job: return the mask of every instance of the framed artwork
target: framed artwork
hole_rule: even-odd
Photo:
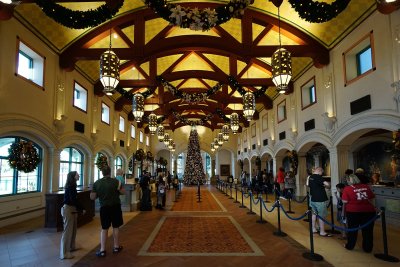
[[[251,136],[254,137],[256,136],[256,123],[253,123],[251,126]]]
[[[247,142],[247,129],[244,129],[243,134],[243,142]]]
[[[268,129],[268,113],[266,114],[262,117],[262,130],[264,131]]]
[[[220,175],[223,176],[229,176],[230,174],[230,165],[228,164],[221,164],[220,167]]]

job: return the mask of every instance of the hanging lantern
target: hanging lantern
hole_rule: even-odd
[[[219,148],[218,139],[219,138],[214,138],[214,148],[217,149]]]
[[[239,128],[239,117],[237,113],[235,112],[231,114],[230,120],[232,132],[235,134],[238,132]]]
[[[172,138],[170,138],[168,144],[168,148],[171,150],[173,146],[174,142],[173,142]]]
[[[223,135],[223,139],[225,142],[229,140],[229,126],[225,124],[224,126],[223,124],[222,131]]]
[[[176,148],[176,146],[175,142],[173,142],[171,150],[171,152],[174,152]]]
[[[211,142],[211,151],[214,152],[215,150],[214,146],[214,142]]]
[[[148,118],[149,122],[149,126],[148,124],[149,130],[151,135],[154,135],[156,133],[157,129],[157,116],[153,113],[151,113]]]
[[[164,140],[164,127],[163,125],[159,125],[157,129],[157,135],[159,142],[163,142]]]
[[[144,113],[144,98],[142,94],[138,93],[133,96],[132,107],[132,112],[135,118],[136,122],[140,122]]]
[[[243,111],[244,115],[248,121],[251,121],[254,113],[255,111],[255,98],[253,93],[249,92],[248,92],[244,95],[243,100]]]
[[[272,70],[272,80],[276,87],[279,93],[282,94],[286,93],[288,89],[288,85],[290,81],[292,76],[291,57],[291,53],[284,48],[279,48],[273,53],[271,62]]]
[[[219,132],[221,133],[218,133],[218,142],[219,146],[222,146],[224,142],[223,133]]]
[[[169,135],[170,134],[166,133],[164,135],[164,140],[163,141],[166,146],[168,146],[169,142],[169,138],[170,140]]]
[[[119,59],[116,54],[112,51],[110,46],[110,49],[103,53],[100,57],[100,80],[104,88],[103,91],[106,95],[112,95],[119,82],[120,77],[119,70]]]

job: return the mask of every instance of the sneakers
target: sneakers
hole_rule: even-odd
[[[114,247],[113,249],[113,253],[118,253],[124,248],[121,246],[117,247]]]

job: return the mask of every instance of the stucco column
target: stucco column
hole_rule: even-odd
[[[274,177],[276,176],[278,169],[279,168],[283,166],[282,161],[284,157],[282,156],[276,156],[275,158],[274,156],[273,165],[273,171]]]
[[[332,187],[334,188],[344,174],[345,170],[349,168],[349,146],[336,146],[338,147],[333,147],[329,149],[330,156],[331,172],[331,177]]]
[[[232,174],[234,177],[235,178],[239,178],[240,175],[238,169],[237,156],[236,154],[232,152],[232,163],[231,161],[232,167]]]
[[[46,184],[47,188],[43,188],[46,193],[47,191],[54,192],[58,191],[60,186],[59,184],[60,160],[60,156],[61,150],[56,148],[49,148],[49,156],[50,160],[48,166],[48,180]]]
[[[300,155],[299,153],[298,158],[298,166],[296,178],[296,187],[297,195],[300,196],[305,196],[307,193],[306,185],[306,181],[308,174],[307,172],[306,157],[305,155]]]
[[[323,167],[321,166],[320,165],[320,155],[321,154],[317,153],[313,155],[314,161],[314,167]]]
[[[93,184],[94,176],[94,159],[93,155],[88,154],[87,157],[87,165],[85,166],[90,166],[89,168],[85,168],[86,173],[85,173],[83,185],[85,186],[83,187],[89,187],[92,182]]]
[[[211,159],[211,177],[214,177],[215,175],[215,164],[216,164],[215,160],[215,156],[212,156]]]

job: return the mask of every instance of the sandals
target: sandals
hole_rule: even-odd
[[[102,258],[100,257],[105,257],[106,255],[106,251],[97,251],[96,254],[97,257]]]
[[[114,247],[113,249],[113,253],[118,253],[124,248],[121,246],[117,247]]]
[[[323,235],[319,234],[321,237],[332,237],[332,235],[327,233]]]

